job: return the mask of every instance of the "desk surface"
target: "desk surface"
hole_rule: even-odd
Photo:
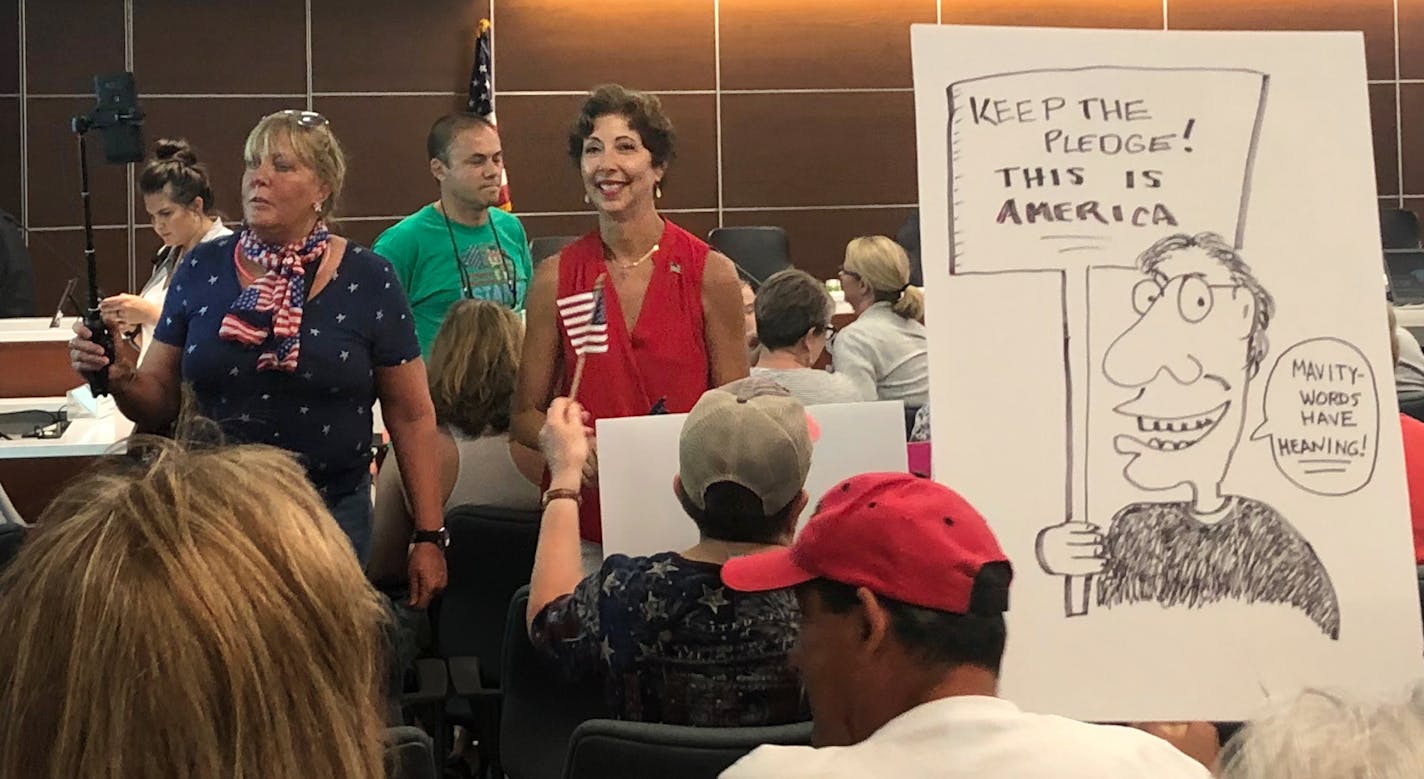
[[[75,417],[61,438],[45,440],[34,439],[0,440],[0,460],[11,459],[96,456],[109,451],[113,445],[131,432],[133,424],[114,410],[101,417]],[[9,398],[0,400],[0,413],[34,409],[57,411],[66,404],[63,397]]]
[[[64,317],[58,327],[50,328],[50,317],[22,317],[20,318],[0,318],[0,342],[33,342],[66,341],[73,336],[72,328],[77,317]]]

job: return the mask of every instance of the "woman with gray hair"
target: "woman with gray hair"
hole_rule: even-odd
[[[1306,690],[1297,697],[1246,726],[1222,749],[1220,779],[1416,779],[1424,773],[1424,686],[1420,686],[1408,701],[1387,703],[1352,701],[1320,690]]]
[[[798,269],[787,269],[774,274],[763,285],[754,302],[757,334],[763,348],[750,374],[768,378],[783,386],[804,405],[854,402],[874,399],[873,395],[865,396],[847,377],[814,368],[833,332],[831,321],[834,303],[820,281]]]
[[[182,384],[190,384],[202,414],[219,422],[229,441],[275,445],[299,455],[307,474],[362,560],[369,549],[372,521],[370,474],[373,402],[380,400],[417,526],[409,559],[412,604],[423,607],[446,580],[435,421],[410,308],[389,261],[331,232],[327,226],[347,173],[344,155],[324,115],[289,109],[263,117],[246,138],[242,190],[244,226],[240,233],[195,246],[176,267],[151,347],[140,366],[121,349],[111,369],[110,386],[121,411],[145,431],[166,431],[178,414]],[[71,365],[81,373],[104,368],[110,361],[81,323],[71,344]]]

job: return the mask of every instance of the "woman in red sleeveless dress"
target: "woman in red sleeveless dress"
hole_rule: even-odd
[[[673,150],[673,128],[655,96],[610,85],[592,91],[569,136],[569,154],[580,170],[586,198],[598,211],[599,228],[539,264],[529,293],[524,354],[515,398],[512,432],[519,441],[534,447],[551,399],[569,393],[577,360],[575,345],[561,317],[559,302],[597,290],[607,327],[607,351],[587,355],[577,398],[591,417],[590,426],[599,418],[687,412],[705,390],[748,375],[739,282],[732,262],[687,231],[658,215],[655,202]],[[585,542],[601,543],[601,529],[596,481],[588,474],[580,507],[580,535]]]

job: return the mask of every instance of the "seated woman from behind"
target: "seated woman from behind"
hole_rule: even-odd
[[[839,276],[846,299],[857,315],[857,319],[845,328],[831,345],[834,371],[848,378],[865,394],[880,400],[901,400],[907,408],[918,408],[928,403],[928,366],[926,329],[920,320],[924,317],[924,301],[922,291],[910,285],[910,264],[904,249],[886,236],[867,236],[853,239],[848,243]]]
[[[437,456],[440,466],[440,493],[446,510],[462,504],[536,510],[540,507],[543,460],[539,453],[509,439],[510,407],[523,341],[523,329],[517,314],[491,301],[464,300],[449,309],[431,348],[429,387],[439,425]],[[400,573],[413,526],[397,463],[389,460],[382,466],[377,482],[373,547],[368,571],[374,581]]]
[[[129,443],[142,457],[117,457],[71,485],[50,505],[0,582],[0,700],[17,716],[0,717],[0,776],[39,779],[82,777],[218,778],[237,777],[380,779],[384,774],[380,705],[383,606],[364,578],[349,543],[292,455],[271,447],[252,445],[190,452],[170,441]]]
[[[763,351],[751,371],[752,375],[771,379],[785,387],[804,405],[853,402],[876,399],[873,394],[863,394],[847,377],[812,368],[820,357],[833,330],[830,319],[835,305],[822,283],[802,270],[788,269],[774,274],[762,287],[755,300],[756,329]]]

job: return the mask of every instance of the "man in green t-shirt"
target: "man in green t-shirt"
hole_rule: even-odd
[[[526,233],[517,217],[493,206],[499,201],[503,166],[500,138],[494,126],[476,115],[459,113],[445,116],[435,122],[426,138],[431,172],[439,184],[441,197],[387,229],[374,242],[373,249],[391,262],[403,286],[413,312],[422,353],[428,360],[430,347],[448,308],[464,296],[493,301],[522,311],[533,269]]]

